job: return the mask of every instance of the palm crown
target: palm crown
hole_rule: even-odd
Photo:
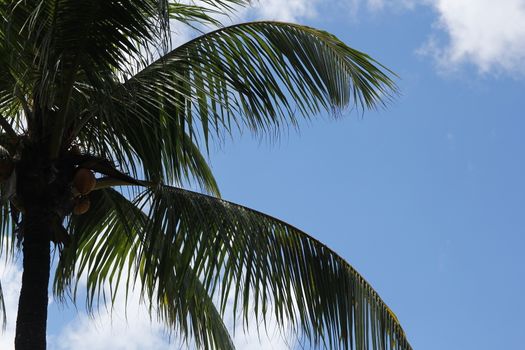
[[[244,0],[204,0],[198,5],[162,0],[46,0],[0,1],[0,122],[3,132],[0,136],[3,156],[2,245],[4,253],[13,253],[15,237],[24,244],[24,273],[17,326],[16,349],[43,348],[27,338],[28,329],[42,326],[42,317],[34,314],[37,305],[23,306],[40,285],[39,301],[47,298],[46,269],[49,276],[49,240],[55,242],[61,251],[54,281],[54,293],[60,297],[75,296],[79,276],[87,276],[87,308],[92,308],[105,299],[113,303],[117,290],[139,289],[150,308],[169,327],[202,347],[224,349],[234,348],[221,317],[229,301],[246,323],[252,312],[260,323],[271,311],[281,326],[288,324],[312,344],[357,349],[410,349],[396,317],[366,281],[343,259],[317,240],[289,224],[259,212],[220,199],[218,187],[202,152],[212,142],[239,128],[270,135],[326,109],[336,116],[344,107],[373,108],[384,103],[395,89],[390,72],[364,53],[351,49],[331,34],[296,24],[266,21],[222,27],[215,18],[249,2]],[[171,50],[170,20],[193,26],[211,25],[219,28]],[[81,172],[88,178],[94,171],[99,177],[86,191],[77,182]],[[187,183],[198,183],[205,194],[181,189]]]

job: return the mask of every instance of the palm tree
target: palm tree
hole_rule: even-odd
[[[205,348],[230,349],[234,347],[222,319],[228,303],[245,322],[254,314],[257,324],[266,323],[267,314],[273,313],[280,326],[290,325],[295,334],[316,347],[371,349],[411,349],[398,320],[374,290],[347,262],[319,241],[287,223],[257,211],[220,199],[219,189],[201,150],[241,128],[260,135],[271,135],[327,109],[336,117],[347,105],[365,109],[384,104],[395,90],[390,71],[365,54],[350,48],[329,33],[296,24],[269,21],[246,23],[223,27],[216,18],[248,4],[249,0],[203,0],[198,4],[165,0],[1,0],[0,55],[0,154],[2,252],[10,257],[20,245],[23,252],[23,273],[16,328],[15,349],[45,349],[51,244],[60,251],[52,290],[60,300],[75,299],[79,278],[87,278],[86,304],[90,311],[102,303],[113,303],[118,290],[139,290],[151,313],[163,321],[169,329]],[[179,21],[201,31],[204,25],[218,28],[172,50],[172,21]],[[199,184],[200,193],[182,189],[187,184]]]

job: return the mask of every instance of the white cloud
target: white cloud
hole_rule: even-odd
[[[523,63],[525,59],[525,0],[382,0],[340,0],[350,8],[351,15],[356,16],[356,12],[363,7],[373,12],[388,11],[397,11],[417,8],[417,6],[424,6],[433,8],[437,16],[434,23],[429,23],[430,36],[416,52],[432,57],[442,71],[456,70],[466,64],[470,64],[476,67],[482,74],[489,73],[525,73],[525,67]],[[417,16],[417,11],[412,14]]]
[[[61,333],[54,338],[56,343],[51,347],[56,349],[97,350],[109,349],[124,350],[158,349],[163,350],[172,348],[163,331],[163,327],[157,322],[150,322],[147,311],[139,305],[138,297],[133,296],[126,307],[123,297],[117,302],[112,313],[102,310],[91,317],[81,312],[73,321],[64,327]]]
[[[445,31],[448,40],[444,44],[434,37],[430,39],[424,49],[428,53],[433,54],[442,67],[450,66],[457,67],[465,63],[474,63],[482,73],[493,72],[525,72],[525,66],[522,62],[525,58],[525,0],[434,0],[431,5],[437,10],[439,17],[437,24],[438,30]]]
[[[14,341],[16,322],[16,318],[22,271],[15,263],[0,261],[0,277],[6,309],[7,317],[7,325],[6,330],[0,333],[0,349],[5,350],[14,350]]]

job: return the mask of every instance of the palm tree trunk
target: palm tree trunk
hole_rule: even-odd
[[[23,215],[22,229],[24,234],[23,249],[23,269],[22,284],[19,301],[16,327],[15,350],[46,350],[46,329],[48,298],[48,288],[50,272],[50,239],[52,214],[44,208],[34,209]]]

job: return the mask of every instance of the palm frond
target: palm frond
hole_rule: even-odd
[[[73,0],[53,0],[47,1],[29,0],[10,3],[2,6],[2,15],[6,22],[3,29],[8,44],[16,48],[14,55],[24,53],[32,55],[40,74],[39,79],[64,79],[63,70],[78,68],[86,71],[95,68],[111,67],[116,68],[123,67],[129,60],[125,54],[140,54],[140,48],[137,44],[149,42],[152,44],[166,33],[168,10],[166,0],[151,0],[141,1],[135,0],[113,1],[98,0],[79,3]],[[31,52],[19,51],[31,49]],[[43,85],[48,88],[53,85]]]
[[[78,275],[87,270],[89,298],[96,298],[100,285],[131,269],[130,261],[138,262],[137,277],[143,284],[143,289],[152,305],[158,305],[165,316],[176,310],[179,318],[195,299],[195,283],[201,283],[204,293],[218,299],[222,314],[228,303],[233,303],[234,313],[240,313],[245,323],[254,315],[257,323],[266,324],[268,314],[273,312],[279,325],[283,327],[291,324],[294,331],[316,346],[350,349],[411,349],[397,318],[362,276],[343,259],[317,240],[296,228],[277,219],[253,210],[212,197],[174,187],[158,186],[139,195],[131,212],[123,209],[130,206],[118,206],[123,212],[118,221],[112,213],[112,220],[101,218],[99,222],[107,231],[91,237],[76,249],[78,256],[66,265],[73,269],[75,259],[79,264]],[[126,226],[139,228],[138,242],[126,240],[122,223],[133,218]],[[172,324],[186,328],[184,319],[169,317],[163,321],[178,320]],[[176,300],[177,309],[167,306],[168,300]],[[136,212],[141,207],[146,214]],[[70,271],[67,276],[76,275]]]
[[[125,82],[120,90],[132,94],[121,108],[132,114],[139,115],[143,118],[158,118],[160,110],[172,119],[182,120],[190,135],[201,132],[206,140],[209,134],[217,134],[233,125],[246,126],[255,132],[274,130],[286,125],[296,125],[298,114],[309,119],[323,108],[336,115],[344,108],[350,106],[373,108],[384,103],[396,90],[392,73],[365,54],[350,48],[332,35],[309,27],[279,22],[253,22],[226,27],[201,36],[173,50]]]
[[[172,331],[178,331],[187,341],[192,340],[199,346],[212,349],[234,349],[233,343],[220,315],[211,299],[197,277],[189,272],[182,287],[175,284],[176,279],[174,275],[177,262],[173,261],[165,276],[166,288],[161,291],[157,289],[156,281],[144,277],[138,271],[144,264],[144,260],[139,259],[137,254],[142,244],[142,231],[146,217],[140,210],[117,191],[110,189],[97,190],[91,194],[92,209],[87,215],[72,218],[69,227],[72,234],[71,245],[64,250],[57,269],[54,285],[55,294],[62,300],[71,292],[74,301],[76,297],[76,287],[79,279],[83,273],[87,276],[87,306],[90,311],[100,302],[113,303],[120,285],[125,291],[126,297],[133,288],[140,288],[153,316],[157,316]],[[110,286],[110,295],[105,294],[105,286]],[[149,259],[155,259],[153,254]]]
[[[3,42],[8,52],[7,59],[11,62],[10,69],[16,68],[16,75],[26,77],[23,92],[31,96],[33,106],[32,115],[28,117],[28,127],[45,135],[51,135],[50,152],[53,158],[58,155],[66,133],[75,120],[68,120],[69,103],[75,82],[81,77],[87,79],[90,84],[97,85],[115,75],[115,70],[126,71],[133,62],[143,62],[144,53],[158,50],[165,53],[168,46],[169,26],[167,0],[101,0],[80,2],[72,0],[29,0],[11,2],[2,5],[0,12],[2,19]],[[16,65],[16,60],[22,63]]]
[[[20,213],[10,201],[11,197],[14,193],[15,189],[14,177],[12,177],[7,181],[0,184],[0,255],[7,261],[14,256],[17,239],[16,237],[20,218]]]
[[[200,8],[205,12],[209,11],[213,11],[213,13],[223,15],[228,15],[235,12],[235,10],[240,8],[245,7],[251,4],[253,0],[210,0],[188,1],[182,2],[178,0],[177,1],[170,3],[170,10],[169,12],[170,16],[179,16],[175,13],[180,7],[177,6],[190,6],[194,8]],[[188,2],[192,5],[187,5]]]
[[[5,330],[7,323],[7,317],[6,313],[5,304],[3,293],[3,290],[0,282],[0,310],[2,322],[2,330]]]
[[[10,191],[9,184],[0,184],[0,258],[1,256],[0,263],[8,264],[15,255],[17,220],[17,214],[10,204],[8,198]],[[2,286],[0,281],[0,317],[2,324],[2,328],[5,330],[7,322],[7,318]]]
[[[9,205],[2,198],[2,205],[0,208],[0,256],[4,256],[3,263],[7,263],[10,257],[14,256],[15,239],[14,234],[15,231],[11,215],[9,211]],[[5,330],[7,322],[7,318],[4,299],[2,286],[0,281],[0,311],[2,324],[2,328]],[[3,196],[3,190],[2,193]]]
[[[102,118],[91,118],[76,136],[87,152],[112,160],[121,167],[124,172],[129,172],[133,177],[144,176],[148,181],[165,182],[181,185],[186,184],[197,184],[203,191],[216,195],[220,195],[219,188],[205,157],[196,143],[196,139],[185,133],[182,126],[178,124],[177,120],[172,120],[162,112],[157,118],[143,118],[132,116],[117,118],[117,112],[111,116],[112,123]]]
[[[220,22],[217,17],[219,17],[222,13],[216,9],[212,8],[208,8],[191,4],[179,3],[170,3],[169,6],[170,18],[175,21],[183,23],[197,30],[196,24],[200,26],[205,25],[219,26]]]
[[[212,197],[172,187],[161,186],[146,194],[149,210],[142,256],[147,258],[155,248],[157,240],[161,240],[164,245],[162,254],[149,268],[146,264],[143,273],[158,281],[159,289],[163,284],[162,270],[173,260],[174,252],[180,253],[179,266],[189,266],[201,277],[205,288],[211,293],[219,293],[223,311],[228,301],[233,298],[234,308],[242,314],[246,323],[252,315],[265,323],[267,312],[273,312],[282,327],[289,320],[297,332],[302,334],[315,345],[324,345],[330,348],[381,349],[411,349],[396,317],[372,288],[347,262],[327,247],[312,237],[292,226],[262,213]],[[186,273],[178,270],[179,278]],[[162,232],[166,232],[168,236],[162,238]]]

